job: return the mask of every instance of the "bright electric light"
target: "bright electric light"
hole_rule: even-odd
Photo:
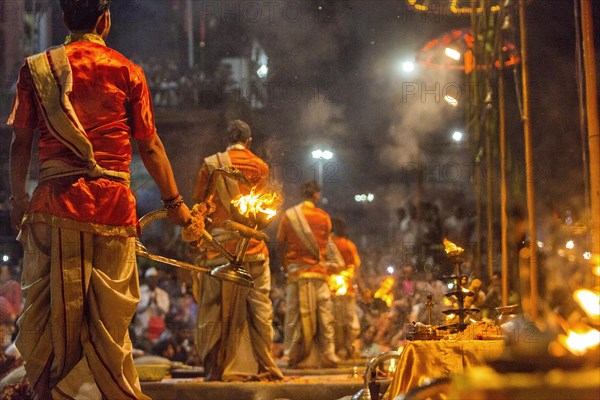
[[[326,150],[317,149],[317,150],[312,151],[312,157],[316,159],[322,159],[329,160],[333,158],[333,152]]]
[[[457,50],[450,48],[446,48],[445,51],[445,55],[455,60],[460,60],[461,56],[460,52],[457,51]]]
[[[389,266],[387,267],[387,271],[389,274],[393,274],[394,272],[394,268],[393,266]]]
[[[458,100],[453,97],[449,95],[445,95],[445,97],[444,98],[447,103],[454,107],[458,106]]]
[[[402,63],[402,70],[405,72],[413,72],[415,69],[415,64],[412,62],[410,61],[406,61]]]
[[[7,255],[3,255],[2,257],[2,261],[4,262],[8,262],[10,259],[11,258]]]
[[[586,260],[591,260],[592,255],[591,252],[584,252],[583,254],[583,258]]]
[[[463,137],[463,133],[459,131],[455,131],[452,135],[452,139],[457,142],[459,142],[461,141]]]
[[[375,198],[375,195],[371,193],[367,193],[369,194],[358,194],[354,196],[355,201],[358,202],[373,202]]]
[[[575,244],[573,240],[570,240],[566,243],[565,247],[568,249],[573,249],[575,246]]]
[[[261,67],[256,71],[257,75],[261,78],[263,78],[267,77],[269,69],[268,68],[266,65],[261,65]]]
[[[538,248],[542,248],[544,247],[544,243],[542,241],[538,241],[537,244]]]

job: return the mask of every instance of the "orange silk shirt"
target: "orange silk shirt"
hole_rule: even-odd
[[[323,262],[316,260],[309,250],[305,246],[294,230],[285,212],[282,215],[278,229],[277,240],[285,246],[284,263],[287,271],[288,264],[304,264],[308,266],[295,273],[291,271],[288,275],[288,279],[307,273],[313,273],[328,274]],[[311,201],[305,201],[302,205],[301,209],[310,227],[319,248],[321,260],[325,260],[326,245],[331,231],[331,221],[329,215],[323,210],[316,207]]]
[[[239,183],[240,193],[244,195],[249,194],[252,188],[259,192],[267,187],[269,182],[269,167],[264,161],[253,153],[248,149],[236,146],[228,149],[227,153],[231,161],[232,165],[242,172],[251,184],[249,187]],[[198,174],[196,183],[193,194],[193,199],[197,202],[202,202],[207,188],[210,174],[207,165],[203,164]],[[213,201],[216,207],[215,211],[211,216],[212,224],[208,229],[221,226],[225,220],[231,219],[229,211],[223,205],[217,192],[213,197]],[[245,254],[247,255],[262,254],[268,255],[268,249],[264,242],[252,239]],[[207,258],[212,259],[221,255],[217,252],[209,245],[207,245]],[[222,244],[231,252],[235,252],[236,248],[237,240],[233,240]]]
[[[347,267],[352,265],[356,269],[360,267],[361,261],[357,251],[356,245],[349,239],[345,237],[341,237],[333,234],[332,239],[334,243],[340,252]]]
[[[353,276],[357,276],[356,275],[361,264],[361,261],[357,251],[356,245],[349,239],[345,237],[341,237],[336,235],[332,235],[332,239],[338,250],[342,256],[346,265],[346,269],[353,268]],[[354,286],[349,284],[348,291],[349,295],[354,293]]]
[[[66,51],[73,74],[73,90],[69,97],[75,111],[83,126],[94,149],[94,156],[100,166],[112,170],[128,172],[132,156],[130,137],[137,139],[149,138],[156,133],[150,95],[142,69],[117,52],[101,44],[84,41],[76,41],[66,45]],[[103,178],[74,177],[50,180],[40,183],[34,192],[24,222],[45,222],[105,235],[136,236],[137,217],[135,210],[135,197],[130,188],[119,182]],[[16,128],[37,129],[39,133],[38,158],[40,164],[47,160],[58,159],[74,166],[81,166],[83,162],[49,132],[36,96],[30,69],[27,63],[21,68],[12,112],[8,124]]]

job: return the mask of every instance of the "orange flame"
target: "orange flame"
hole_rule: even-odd
[[[278,206],[280,202],[279,196],[275,193],[255,193],[254,189],[253,187],[248,195],[237,195],[231,202],[238,210],[243,215],[246,217],[251,218],[256,220],[260,214],[265,215],[267,220],[272,219],[276,214]]]
[[[350,268],[342,271],[338,274],[331,275],[328,281],[328,285],[331,292],[336,296],[343,296],[347,294],[350,287],[352,283],[352,279],[354,278],[354,268]]]
[[[457,245],[446,238],[444,238],[443,241],[446,253],[454,256],[459,255],[464,252],[464,249],[458,246]]]
[[[394,276],[388,276],[381,284],[379,289],[374,293],[374,298],[378,298],[384,301],[388,307],[392,306],[394,300],[394,296],[391,292],[395,282]]]
[[[582,308],[591,320],[593,320],[596,324],[600,324],[600,293],[585,289],[576,290],[573,296],[575,300]]]
[[[330,291],[336,296],[342,296],[346,295],[348,291],[349,285],[345,276],[341,274],[334,274],[329,277],[328,284]]]
[[[561,344],[573,354],[579,356],[584,355],[587,351],[599,346],[600,344],[600,331],[589,327],[583,327],[583,326],[576,330],[569,330],[567,335],[559,335],[558,339]]]

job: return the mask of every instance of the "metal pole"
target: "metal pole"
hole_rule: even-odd
[[[486,237],[487,273],[489,279],[493,275],[494,257],[494,242],[493,231],[494,213],[493,209],[494,205],[493,170],[492,155],[493,157],[492,142],[492,121],[489,121],[490,117],[491,116],[487,115],[486,130],[486,140],[485,144],[486,160],[486,217],[487,233]]]
[[[498,97],[499,119],[500,153],[500,167],[501,171],[500,192],[501,234],[501,262],[502,284],[502,306],[508,306],[508,284],[509,280],[508,261],[508,240],[507,196],[506,167],[506,137],[505,114],[505,95],[504,91],[503,62],[502,56],[500,54],[500,62],[501,66],[498,72]]]
[[[471,86],[473,90],[472,99],[472,103],[473,107],[471,111],[472,135],[473,137],[471,142],[475,149],[474,181],[476,202],[476,240],[473,258],[473,262],[476,273],[482,277],[481,252],[482,226],[481,220],[482,218],[482,185],[480,159],[480,116],[479,112],[480,108],[479,103],[479,74],[477,66],[480,60],[478,33],[477,1],[471,2],[471,27],[473,35],[473,59],[474,67],[471,73]]]
[[[538,274],[537,251],[537,242],[535,212],[535,200],[533,152],[532,127],[530,117],[529,81],[527,51],[526,0],[519,0],[519,16],[521,43],[522,73],[523,101],[523,112],[525,159],[528,219],[529,239],[529,277],[530,283],[529,304],[524,304],[533,320],[536,321],[538,317]]]
[[[591,5],[591,0],[581,0],[581,20],[584,64],[585,74],[588,133],[590,174],[590,183],[591,231],[593,255],[593,266],[600,266],[600,140],[598,114],[596,70],[595,60],[594,37],[593,21]]]
[[[188,59],[188,66],[190,69],[194,67],[194,42],[193,19],[193,9],[192,0],[186,0],[186,18],[188,49],[187,47]]]

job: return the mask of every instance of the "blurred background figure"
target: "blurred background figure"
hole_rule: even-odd
[[[145,283],[140,286],[140,301],[137,308],[136,321],[138,325],[137,334],[138,338],[145,338],[151,343],[144,345],[144,350],[150,350],[152,343],[156,342],[161,334],[166,329],[165,315],[169,312],[170,306],[170,301],[168,293],[159,287],[159,276],[157,268],[151,267],[144,273]]]
[[[329,284],[332,291],[333,306],[335,318],[335,338],[336,354],[343,359],[353,358],[357,355],[358,351],[355,341],[358,337],[360,333],[360,326],[356,306],[356,293],[354,280],[358,275],[358,269],[360,268],[361,262],[356,246],[348,237],[345,219],[338,217],[332,218],[332,231],[331,238],[344,261],[345,267],[337,274],[332,275],[329,279]]]

